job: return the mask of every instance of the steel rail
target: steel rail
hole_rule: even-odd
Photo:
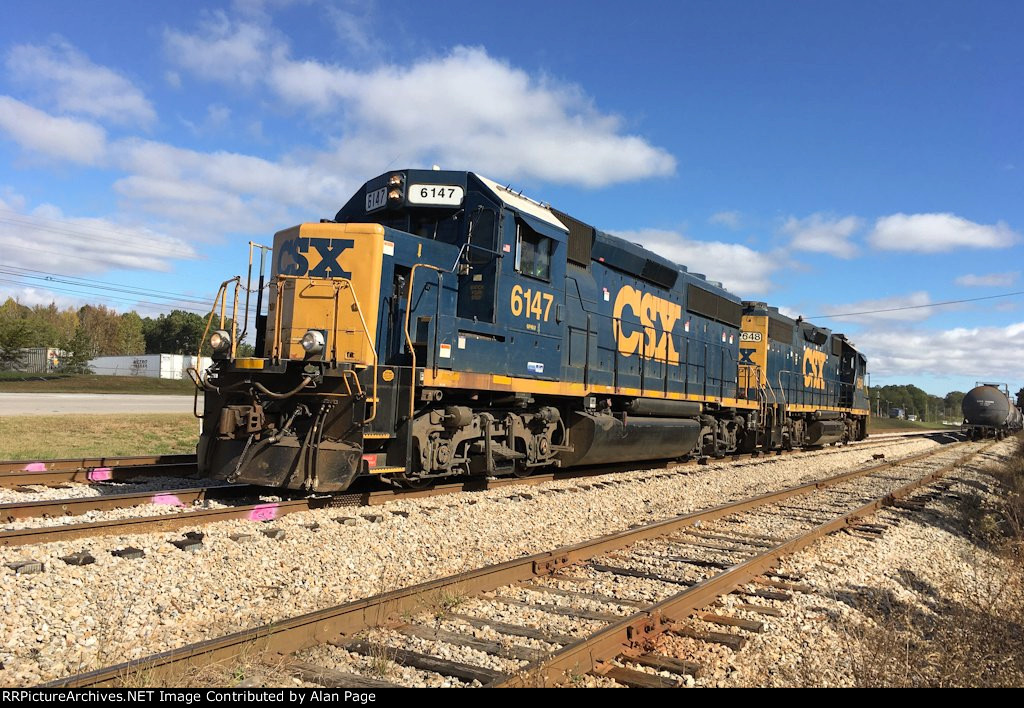
[[[350,637],[369,628],[401,621],[402,616],[424,610],[424,601],[446,592],[456,592],[461,595],[485,592],[549,574],[572,564],[652,538],[661,537],[700,522],[707,522],[863,477],[882,469],[909,464],[949,450],[949,446],[896,460],[887,461],[825,478],[615,533],[585,542],[426,582],[275,622],[109,667],[48,682],[47,687],[80,687],[130,684],[143,675],[148,683],[157,684],[198,666],[207,666],[237,659],[244,654],[288,655],[342,636]],[[646,611],[613,626],[630,635],[634,625],[648,627],[656,614]],[[590,644],[577,642],[554,654],[556,658],[571,649],[571,660],[578,663]],[[744,577],[754,565],[744,565],[745,570],[731,577]],[[535,671],[546,670],[547,662],[531,668]],[[960,464],[980,450],[965,456],[953,464]],[[598,632],[604,642],[609,642],[604,632]],[[618,639],[619,635],[609,630],[609,636]],[[515,686],[516,677],[505,679]]]
[[[30,461],[0,461],[0,488],[12,488],[30,485],[50,486],[74,482],[84,483],[109,481],[144,476],[186,476],[195,475],[197,471],[196,456],[186,454],[121,457],[103,457]]]
[[[400,489],[348,492],[331,495],[168,514],[0,531],[0,547],[24,546],[102,536],[165,532],[228,520],[272,521],[287,515],[319,509],[382,505],[396,500],[424,498],[474,491],[486,491],[508,486],[533,486],[550,482],[597,477],[611,473],[642,469],[658,469],[646,462],[552,472],[525,477],[475,478],[420,490]],[[210,496],[198,494],[198,489],[191,489],[93,497],[0,504],[0,521],[43,516],[69,516],[95,509],[106,510],[150,503],[165,503],[176,506],[185,506]],[[693,460],[685,463],[673,462],[665,465],[665,469],[672,470],[697,463]],[[231,496],[230,486],[216,488],[225,497]],[[240,495],[253,492],[253,486],[238,487]],[[782,454],[798,454],[823,450],[793,450]],[[738,455],[731,458],[736,462],[745,461]],[[133,503],[116,503],[119,498]],[[179,495],[178,501],[171,499],[170,495]],[[105,499],[116,500],[106,504]]]
[[[570,675],[593,672],[600,673],[602,666],[621,654],[640,653],[642,645],[668,630],[697,611],[773,568],[780,558],[793,554],[825,536],[902,499],[992,446],[992,442],[984,448],[969,453],[856,509],[817,526],[807,532],[783,542],[757,555],[605,628],[573,644],[566,646],[541,660],[522,668],[517,674],[493,683],[493,687],[519,687],[560,684]]]
[[[226,499],[255,494],[256,488],[246,485],[224,485],[127,493],[96,496],[6,503],[0,504],[0,522],[9,522],[20,519],[47,517],[76,516],[91,511],[105,511],[149,504],[183,507],[208,499]]]

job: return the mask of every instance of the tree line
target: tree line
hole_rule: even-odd
[[[934,422],[949,420],[959,421],[962,416],[961,404],[966,392],[952,391],[941,397],[932,395],[913,385],[888,385],[870,388],[870,399],[872,412],[887,418],[891,409],[900,407],[908,415],[916,415],[919,420]],[[1016,395],[1016,399],[1024,401],[1024,387]],[[1011,399],[1015,396],[1011,393]]]
[[[18,368],[23,362],[23,350],[36,347],[55,348],[64,351],[61,369],[72,372],[85,371],[88,360],[101,356],[156,354],[194,354],[206,327],[207,316],[177,309],[154,317],[142,317],[134,311],[120,313],[103,305],[59,308],[57,304],[26,306],[9,297],[0,307],[0,370]],[[239,345],[240,355],[251,355],[252,347],[243,343]],[[207,342],[203,342],[202,355],[209,356],[210,350]]]

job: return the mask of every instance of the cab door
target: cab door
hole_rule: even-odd
[[[471,196],[467,199],[466,214],[467,239],[460,254],[458,267],[459,277],[457,317],[477,322],[494,323],[500,257],[497,251],[498,233],[498,213],[491,205],[478,197]]]

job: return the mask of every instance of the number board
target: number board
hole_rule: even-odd
[[[418,205],[441,206],[458,206],[462,204],[464,197],[464,187],[452,185],[414,184],[407,189],[407,199],[409,204]]]
[[[381,209],[386,205],[386,188],[381,188],[372,192],[367,192],[366,197],[366,211],[367,213]]]

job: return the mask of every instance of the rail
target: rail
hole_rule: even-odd
[[[599,555],[618,551],[643,541],[667,538],[671,534],[848,482],[899,465],[904,465],[936,455],[949,447],[878,464],[696,512],[685,514],[576,544],[404,588],[320,610],[109,667],[52,681],[46,687],[74,687],[132,685],[140,678],[158,684],[200,666],[231,661],[254,652],[278,659],[325,642],[351,645],[354,637],[373,627],[406,624],[407,618],[423,612],[424,598],[483,593],[561,573],[574,564],[588,561]],[[779,557],[794,551],[925,484],[982,450],[976,450],[865,505],[814,528],[810,533],[793,538],[710,579],[682,591],[626,617],[612,617],[613,623],[581,640],[555,641],[563,647],[507,677],[492,671],[490,685],[501,686],[556,683],[565,678],[567,667],[573,674],[595,670],[599,662],[611,660],[625,648],[636,647],[671,626],[671,617],[686,617],[691,608],[703,606],[721,594],[764,572]]]

